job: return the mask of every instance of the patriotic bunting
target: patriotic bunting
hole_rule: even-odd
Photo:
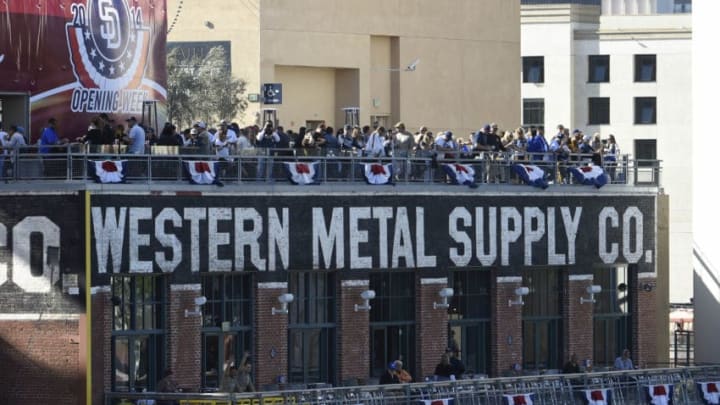
[[[465,165],[457,163],[451,163],[449,164],[443,164],[443,168],[452,181],[453,184],[466,185],[472,188],[477,187],[474,176],[475,176],[475,172],[471,165]]]
[[[97,183],[121,183],[125,182],[125,173],[127,162],[126,160],[114,161],[109,160],[101,161],[96,161],[88,160],[88,175],[94,179]]]
[[[608,405],[611,403],[610,399],[611,393],[609,389],[600,388],[602,389],[599,389],[584,390],[585,398],[588,405]]]
[[[317,184],[319,172],[318,168],[319,162],[283,162],[289,179],[293,184],[300,185]]]
[[[609,180],[607,175],[602,167],[593,165],[587,165],[589,166],[573,167],[568,169],[568,171],[574,178],[576,182],[585,185],[590,185],[594,186],[598,189],[607,184]]]
[[[503,395],[504,399],[504,405],[533,405],[533,398],[534,394],[525,393],[523,394],[517,394]]]
[[[365,163],[364,166],[364,173],[368,184],[379,185],[388,184],[392,184],[393,166],[390,164],[385,165],[378,163]]]
[[[672,405],[673,392],[674,386],[667,384],[661,384],[659,385],[651,385],[647,386],[647,392],[650,404],[655,405]]]
[[[222,185],[217,177],[217,174],[219,162],[209,161],[185,161],[183,163],[186,171],[187,171],[191,184],[211,184]]]
[[[454,399],[450,398],[442,398],[444,399],[424,400],[420,400],[421,405],[454,405]]]
[[[702,394],[703,399],[707,405],[716,405],[720,404],[720,393],[718,389],[720,382],[716,381],[714,382],[705,382],[697,383],[699,390]]]
[[[539,167],[534,165],[518,164],[514,164],[512,167],[513,171],[518,174],[518,175],[526,184],[545,189],[549,186],[545,179],[545,174],[544,170]]]

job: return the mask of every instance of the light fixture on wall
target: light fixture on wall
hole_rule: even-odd
[[[594,297],[594,296],[602,291],[602,287],[599,285],[591,285],[586,287],[586,291],[590,296],[590,298],[586,298],[582,297],[580,298],[580,302],[581,304],[586,303],[595,303],[596,301]]]
[[[288,304],[294,300],[294,295],[290,293],[285,293],[278,296],[278,301],[281,305],[280,310],[273,307],[271,311],[272,315],[281,314],[288,314]]]
[[[445,309],[449,308],[450,304],[448,302],[448,298],[450,298],[454,296],[454,290],[451,288],[444,288],[440,290],[438,294],[442,299],[441,303],[433,302],[433,308],[436,309]]]
[[[520,288],[516,288],[514,292],[517,297],[515,300],[510,300],[508,301],[509,307],[515,305],[524,305],[523,296],[524,296],[528,295],[530,291],[528,287],[518,287]]]
[[[355,312],[362,311],[368,311],[372,308],[371,307],[369,303],[370,300],[375,298],[376,295],[374,290],[364,290],[360,295],[360,296],[364,301],[365,302],[361,305],[355,304],[354,307]]]
[[[185,317],[196,316],[202,316],[202,312],[199,308],[207,302],[207,301],[206,297],[202,296],[198,297],[197,296],[194,300],[195,307],[192,311],[185,309]]]

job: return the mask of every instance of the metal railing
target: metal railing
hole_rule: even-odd
[[[374,405],[397,404],[431,405],[435,401],[454,400],[455,405],[505,405],[507,396],[530,394],[534,404],[566,404],[571,405],[587,403],[586,397],[591,391],[601,390],[609,396],[611,404],[632,404],[649,403],[648,395],[654,385],[672,386],[673,404],[702,404],[704,397],[697,383],[712,382],[720,383],[720,366],[703,366],[698,367],[651,369],[573,374],[548,374],[536,376],[461,379],[450,381],[430,381],[407,384],[293,389],[247,393],[131,393],[106,392],[105,405],[134,404],[139,405],[159,403],[218,405],[278,405],[282,404],[335,405]]]
[[[148,147],[145,154],[126,154],[126,146],[110,145],[94,148],[79,143],[55,147],[54,153],[40,154],[37,147],[31,146],[5,151],[0,160],[0,178],[7,182],[46,180],[85,182],[93,181],[88,174],[88,163],[100,160],[126,160],[126,180],[133,183],[180,182],[188,179],[183,162],[202,160],[219,161],[219,179],[225,183],[282,183],[288,181],[283,162],[319,162],[319,182],[365,182],[363,163],[393,163],[394,184],[432,183],[445,184],[448,180],[442,165],[446,163],[460,163],[473,167],[476,184],[522,184],[511,168],[516,163],[536,165],[544,170],[546,180],[551,184],[575,184],[568,172],[569,168],[590,163],[592,156],[585,154],[571,154],[567,160],[556,160],[553,154],[526,153],[521,157],[511,153],[492,153],[486,152],[449,155],[445,153],[419,152],[406,157],[367,157],[356,151],[346,150],[294,149],[270,149],[260,148],[243,150],[221,159],[215,155],[201,155],[196,148],[165,146]],[[603,166],[610,179],[609,183],[636,186],[660,186],[661,161],[632,159],[627,155],[620,155],[615,162],[603,161]]]

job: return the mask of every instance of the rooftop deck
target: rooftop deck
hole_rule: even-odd
[[[258,149],[244,150],[221,159],[214,155],[200,155],[192,148],[157,146],[149,147],[145,155],[126,154],[120,146],[108,146],[93,151],[85,145],[73,144],[56,149],[54,153],[40,154],[36,147],[27,147],[17,150],[8,150],[0,167],[3,189],[14,191],[38,191],[46,189],[115,189],[169,191],[193,189],[207,191],[216,189],[216,185],[208,186],[190,185],[185,163],[199,161],[217,162],[217,177],[225,192],[234,192],[236,188],[246,192],[267,192],[299,189],[289,181],[285,163],[290,162],[318,163],[317,184],[305,191],[312,192],[372,193],[387,190],[388,186],[374,187],[368,186],[364,173],[364,163],[392,164],[392,191],[432,193],[469,192],[469,188],[452,185],[442,165],[459,163],[473,168],[475,183],[479,186],[471,192],[494,192],[513,193],[538,192],[537,188],[524,184],[512,170],[515,163],[535,165],[545,171],[545,179],[551,186],[544,192],[559,193],[595,192],[595,188],[578,184],[568,172],[568,168],[590,164],[591,155],[572,155],[568,161],[556,161],[541,155],[519,157],[508,154],[489,154],[457,155],[451,158],[440,155],[436,158],[424,156],[370,158],[348,151],[310,151],[302,149]],[[608,185],[601,190],[621,193],[656,192],[660,189],[661,166],[659,161],[632,159],[629,155],[618,156],[617,162],[604,162],[603,167],[609,178]],[[95,161],[125,160],[124,184],[97,184],[88,169]]]

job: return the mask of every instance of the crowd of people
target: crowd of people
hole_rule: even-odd
[[[124,145],[127,154],[143,154],[149,151],[149,146],[171,146],[192,148],[194,153],[225,161],[233,161],[233,155],[257,153],[261,149],[273,149],[276,156],[303,155],[389,157],[402,159],[410,157],[431,158],[433,162],[460,159],[474,159],[530,161],[538,166],[553,164],[571,164],[582,157],[597,165],[611,166],[610,175],[614,178],[614,166],[621,151],[613,134],[603,140],[598,132],[590,135],[578,129],[571,131],[563,125],[557,125],[557,132],[548,139],[542,126],[519,127],[511,131],[503,131],[494,123],[486,124],[477,131],[457,137],[449,130],[432,131],[423,125],[411,133],[402,121],[389,128],[378,125],[353,126],[345,125],[337,130],[322,123],[314,128],[300,127],[296,132],[268,121],[261,128],[256,125],[241,127],[235,122],[222,121],[213,127],[202,121],[195,121],[190,129],[179,130],[172,122],[165,123],[158,136],[152,128],[144,126],[133,116],[119,124],[105,113],[91,119],[86,133],[73,141],[90,145]],[[51,117],[38,140],[39,154],[48,154],[58,146],[69,143],[68,137],[62,137],[57,130],[57,120]],[[12,125],[9,132],[0,130],[0,140],[4,154],[10,154],[12,150],[25,146],[27,139],[22,128]],[[484,175],[487,182],[508,182],[495,164]],[[424,173],[415,173],[408,162],[395,167],[396,176],[410,175],[420,177]]]

